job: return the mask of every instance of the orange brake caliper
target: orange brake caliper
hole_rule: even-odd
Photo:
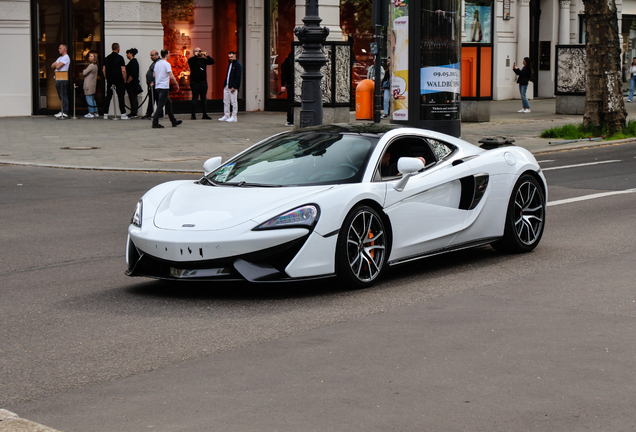
[[[370,255],[372,259],[374,259],[374,255],[375,249],[374,251],[373,249],[369,251],[369,255]],[[374,236],[372,232],[370,230],[368,234],[368,239],[372,239]],[[369,244],[370,246],[374,246],[375,242],[374,241]]]

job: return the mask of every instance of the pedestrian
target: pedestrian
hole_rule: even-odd
[[[155,85],[157,92],[157,108],[154,114],[153,119],[152,128],[165,128],[159,122],[160,113],[163,113],[164,107],[168,115],[173,127],[175,127],[182,123],[182,120],[177,120],[173,114],[172,103],[169,97],[170,85],[171,80],[175,86],[175,91],[179,90],[178,82],[174,76],[171,66],[168,60],[170,56],[169,50],[163,49],[161,52],[162,59],[155,64],[154,73]]]
[[[128,120],[125,108],[125,84],[127,80],[127,75],[124,58],[119,54],[120,48],[118,43],[113,43],[111,47],[112,53],[105,58],[103,68],[103,74],[107,81],[107,90],[103,105],[104,119],[108,121],[108,115],[113,94],[113,86],[115,87],[122,120]]]
[[[281,94],[285,91],[287,99],[287,120],[286,125],[291,127],[294,123],[293,116],[293,101],[294,97],[293,86],[293,74],[294,64],[293,51],[291,51],[281,65]]]
[[[532,77],[531,61],[529,57],[525,57],[523,60],[523,67],[521,70],[516,67],[516,63],[513,63],[513,70],[518,76],[518,81],[522,103],[522,109],[517,112],[522,113],[530,113],[530,106],[528,101],[526,95],[528,84]]]
[[[88,108],[88,113],[83,117],[88,118],[95,118],[99,117],[96,102],[94,96],[96,92],[97,76],[98,73],[97,60],[98,53],[91,51],[88,55],[89,64],[86,69],[84,69],[82,73],[84,78],[83,84],[83,88]]]
[[[636,86],[636,57],[634,57],[631,64],[629,69],[630,77],[630,89],[628,98],[628,102],[632,102],[633,98],[634,90]]]
[[[231,50],[228,54],[229,63],[225,79],[223,84],[224,88],[223,98],[224,106],[224,116],[218,119],[220,121],[237,122],[238,104],[237,99],[241,81],[242,67],[236,58],[236,53]],[[230,103],[232,107],[232,111],[230,115]]]
[[[159,54],[155,49],[150,52],[150,58],[152,62],[148,69],[146,73],[146,80],[148,91],[148,102],[146,112],[146,114],[141,118],[146,119],[151,119],[154,111],[154,107],[157,103],[157,94],[155,86],[154,73],[154,68],[156,64],[160,59]],[[160,117],[163,117],[163,112],[161,112]]]
[[[130,103],[130,113],[129,118],[138,118],[138,95],[142,90],[139,81],[139,63],[135,57],[138,52],[137,48],[132,48],[126,51],[126,55],[129,61],[126,67],[126,74],[127,78],[126,85],[126,91],[128,95]]]
[[[62,105],[61,110],[55,117],[59,119],[64,119],[68,118],[68,108],[69,104],[68,99],[68,73],[70,62],[70,58],[67,53],[67,45],[61,43],[58,48],[59,56],[55,62],[50,65],[56,72],[55,86]]]
[[[387,58],[386,68],[384,74],[383,80],[381,84],[381,88],[383,89],[383,103],[384,113],[381,118],[389,118],[390,86],[391,81],[390,64],[390,57]]]
[[[196,103],[200,97],[202,104],[202,119],[212,119],[207,115],[206,98],[208,89],[207,76],[207,65],[212,65],[215,63],[214,59],[201,50],[202,49],[198,47],[193,50],[194,55],[188,61],[190,72],[190,83],[192,95],[191,110],[191,119],[196,121]]]

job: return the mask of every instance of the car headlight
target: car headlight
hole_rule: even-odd
[[[141,199],[136,205],[135,211],[133,215],[131,220],[131,224],[141,228],[142,220],[142,211],[143,207]]]
[[[254,230],[260,230],[286,228],[301,227],[309,228],[313,226],[317,220],[319,215],[319,207],[314,204],[308,204],[286,212],[273,218],[268,221],[261,224],[254,228]]]

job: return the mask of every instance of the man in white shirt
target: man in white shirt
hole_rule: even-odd
[[[155,87],[157,91],[157,108],[153,117],[152,128],[165,128],[159,122],[160,113],[162,113],[165,106],[165,111],[169,117],[173,127],[175,127],[182,123],[182,121],[176,119],[173,113],[171,101],[169,97],[169,90],[170,80],[174,83],[176,92],[179,88],[178,82],[174,77],[170,63],[167,61],[170,55],[168,49],[163,49],[161,52],[162,59],[156,62],[154,70]]]
[[[55,86],[59,97],[62,102],[62,110],[54,117],[64,119],[68,118],[68,78],[64,79],[58,79],[56,78]],[[60,44],[58,50],[60,57],[50,66],[57,72],[68,72],[70,63],[70,58],[67,53],[67,46],[64,44]]]

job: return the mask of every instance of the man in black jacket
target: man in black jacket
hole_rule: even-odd
[[[237,122],[238,103],[237,99],[241,81],[242,67],[236,58],[236,53],[232,51],[228,52],[229,63],[224,83],[224,116],[219,119],[218,121]],[[232,107],[232,111],[230,116],[230,103]]]
[[[159,54],[156,50],[152,50],[150,54],[150,58],[152,62],[146,74],[146,81],[148,89],[148,102],[146,112],[142,119],[152,119],[154,108],[157,102],[157,92],[155,88],[154,75],[154,68],[156,64],[159,59]],[[161,118],[163,113],[160,114]]]
[[[207,114],[206,103],[206,97],[208,89],[207,76],[207,65],[212,65],[216,62],[198,47],[193,50],[194,56],[189,59],[188,60],[190,71],[190,83],[192,95],[191,112],[191,119],[196,120],[196,104],[200,96],[202,104],[203,119],[211,119]]]

